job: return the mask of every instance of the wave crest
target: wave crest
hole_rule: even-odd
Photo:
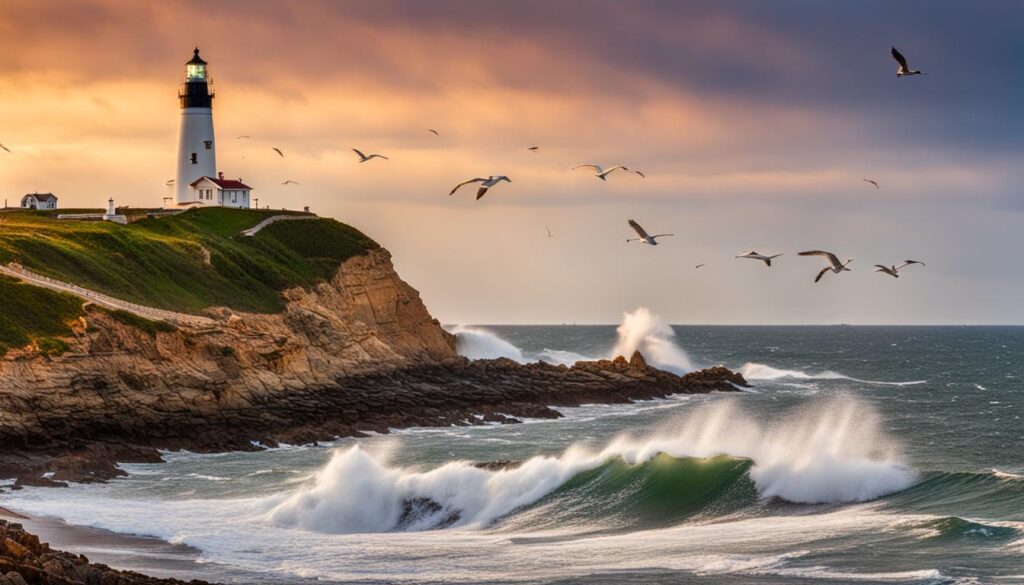
[[[286,495],[269,499],[266,519],[274,525],[322,532],[341,533],[431,529],[453,525],[471,528],[484,527],[513,512],[532,505],[571,482],[591,481],[580,475],[619,461],[628,466],[648,466],[644,473],[683,474],[687,481],[672,481],[658,489],[670,489],[669,499],[688,499],[700,505],[680,507],[687,515],[707,504],[706,500],[693,495],[697,485],[710,485],[707,478],[696,479],[692,476],[736,467],[678,467],[658,471],[656,458],[662,454],[677,459],[705,459],[723,455],[752,461],[740,471],[752,481],[760,498],[777,497],[793,503],[837,503],[865,501],[907,488],[915,476],[898,460],[898,452],[881,430],[878,418],[870,407],[849,397],[817,404],[817,408],[791,414],[768,428],[726,403],[704,407],[648,440],[622,436],[596,452],[575,444],[557,457],[536,456],[511,469],[483,470],[465,461],[455,461],[425,472],[388,466],[386,455],[376,457],[357,447],[336,451],[312,483]],[[621,512],[634,515],[638,502],[635,470],[614,469],[625,481],[602,479],[605,487],[595,492],[598,498],[568,499],[565,506],[592,506],[591,511],[608,515],[612,503],[625,498],[631,506]]]

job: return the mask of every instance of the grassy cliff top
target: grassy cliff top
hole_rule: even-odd
[[[378,244],[352,227],[330,219],[276,222],[252,237],[241,237],[240,232],[271,216],[283,214],[279,211],[212,208],[191,210],[175,216],[144,219],[126,226],[108,222],[56,220],[57,212],[19,211],[0,213],[0,263],[17,262],[38,273],[141,304],[192,314],[215,305],[253,312],[277,312],[284,306],[280,293],[287,288],[309,284],[332,277],[342,261],[378,248]],[[0,315],[6,313],[6,307],[0,307]]]

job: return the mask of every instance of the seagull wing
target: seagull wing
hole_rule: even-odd
[[[879,184],[875,181],[870,179],[862,179],[862,181],[867,182],[873,185],[877,188],[879,188]]]
[[[457,185],[450,191],[449,195],[452,195],[461,187],[468,184],[480,182],[483,182],[487,180],[486,178],[475,178],[462,182]]]
[[[486,184],[485,182],[478,190],[477,192],[476,199],[477,200],[481,199],[487,192],[489,188]]]
[[[664,234],[656,234],[650,237],[652,238],[665,237],[670,237],[675,235],[671,233],[668,233]]]
[[[368,159],[368,158],[363,152],[358,149],[354,148],[350,149],[357,154],[360,158],[360,159],[364,161]]]
[[[0,144],[0,149],[2,149],[7,152],[10,153],[12,152],[9,148],[2,144]]]
[[[373,154],[368,158],[380,158],[386,160],[391,160],[386,156],[378,154]]]
[[[646,175],[643,173],[639,171],[632,171],[634,172],[638,175],[644,178],[646,178]]]
[[[252,137],[248,135],[247,135],[242,135],[234,137],[237,139],[247,139]]]
[[[908,65],[906,59],[894,46],[890,48],[892,56],[898,63],[903,70],[908,70]]]
[[[575,170],[581,168],[589,168],[593,169],[598,173],[604,172],[600,166],[592,164],[583,164],[579,165],[576,165],[569,170]]]
[[[165,182],[165,185],[170,185],[175,183],[175,179],[170,179]]]
[[[645,239],[649,237],[646,231],[634,220],[630,219],[628,223],[641,238]]]
[[[273,150],[279,154],[282,158],[284,157],[283,153],[279,148],[273,147],[272,146],[272,150]]]
[[[832,269],[829,267],[825,267],[827,268],[822,269],[817,275],[814,281],[815,283],[819,282],[822,277],[828,272]]]
[[[432,133],[439,136],[439,132],[437,130],[433,129],[427,129],[427,132]]]
[[[621,165],[615,165],[602,172],[605,176],[609,175],[616,170],[622,169],[623,170],[630,170],[626,167]]]
[[[914,264],[919,264],[925,267],[925,263],[919,261],[913,260],[904,260],[903,264],[896,269],[898,269]]]
[[[811,251],[799,252],[799,256],[821,256],[826,257],[833,266],[837,266],[842,265],[838,258],[833,253],[824,251],[816,250]]]

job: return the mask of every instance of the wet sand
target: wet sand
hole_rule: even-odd
[[[260,578],[219,565],[202,561],[201,550],[182,544],[173,544],[157,538],[121,534],[106,530],[69,524],[60,519],[41,516],[30,517],[15,510],[0,507],[0,517],[20,523],[30,532],[37,534],[43,542],[48,542],[51,548],[85,555],[91,562],[105,564],[117,569],[137,571],[149,576],[175,578],[183,580],[197,579],[225,583],[251,583]]]

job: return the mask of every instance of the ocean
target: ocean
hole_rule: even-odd
[[[460,351],[471,357],[507,356],[521,361],[546,360],[564,364],[639,348],[653,364],[678,371],[720,364],[743,373],[753,386],[745,392],[677,396],[657,401],[560,409],[565,418],[510,425],[414,429],[317,446],[289,446],[258,452],[210,454],[165,453],[166,464],[124,465],[129,476],[101,485],[75,485],[66,489],[30,488],[0,495],[0,506],[111,532],[159,538],[176,546],[156,552],[105,538],[75,548],[92,559],[158,574],[233,583],[818,583],[1024,583],[1024,327],[784,327],[666,326],[639,310],[618,326],[482,326],[457,328]],[[471,462],[521,461],[506,469],[480,469]]]

